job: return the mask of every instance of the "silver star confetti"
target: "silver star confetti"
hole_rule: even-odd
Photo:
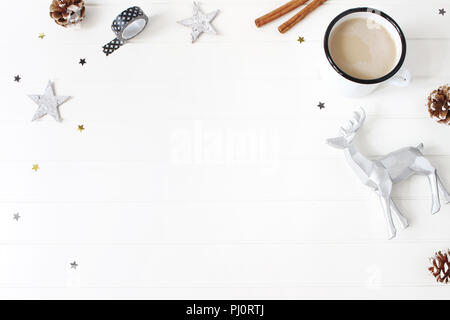
[[[69,96],[55,96],[53,89],[52,83],[53,82],[49,81],[44,94],[42,95],[27,95],[38,105],[38,109],[32,119],[34,121],[42,117],[47,114],[53,116],[57,121],[61,121],[61,119],[58,108],[59,106],[70,98]]]
[[[211,21],[216,17],[219,12],[219,9],[205,15],[200,8],[198,3],[194,2],[193,16],[192,17],[176,22],[184,26],[192,28],[191,36],[193,44],[199,37],[203,32],[216,34],[215,30],[211,24]]]
[[[20,213],[16,213],[13,215],[13,219],[17,221],[20,221],[18,220],[22,217],[18,214]]]
[[[78,265],[76,261],[72,261],[74,262],[70,263],[71,269],[75,269],[79,266]]]

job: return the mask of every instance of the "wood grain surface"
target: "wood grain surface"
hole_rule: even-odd
[[[361,185],[345,162],[343,153],[325,145],[325,139],[333,136],[355,108],[364,106],[369,118],[355,141],[364,154],[374,158],[404,146],[425,143],[425,151],[450,189],[450,129],[429,119],[425,105],[427,94],[450,79],[450,5],[447,0],[377,0],[371,1],[329,0],[283,36],[277,30],[278,20],[256,29],[254,19],[283,4],[283,0],[202,0],[203,11],[222,10],[213,23],[219,35],[203,34],[195,44],[190,43],[190,30],[175,23],[193,13],[191,0],[157,1],[87,0],[86,19],[78,28],[64,29],[48,18],[49,0],[10,1],[7,12],[21,12],[1,16],[2,41],[0,45],[0,137],[0,298],[103,298],[196,299],[399,298],[450,298],[450,292],[427,273],[428,257],[450,246],[450,205],[432,217],[430,193],[426,177],[415,177],[395,187],[393,195],[410,222],[410,228],[397,232],[397,238],[387,242],[382,212],[377,197]],[[386,12],[400,24],[408,40],[407,65],[415,77],[409,88],[382,87],[368,97],[357,99],[342,98],[329,91],[317,68],[323,56],[322,35],[330,20],[345,9],[369,5]],[[151,17],[146,31],[106,58],[100,48],[114,38],[109,25],[117,14],[131,5],[138,5]],[[36,106],[26,95],[42,93],[49,78],[55,82],[56,94],[73,96],[60,108],[63,122],[58,124],[49,116],[31,123]],[[437,15],[440,7],[449,11],[445,16]],[[323,111],[316,107],[320,101],[326,103]],[[69,267],[73,260],[79,264],[76,270]],[[19,222],[12,219],[15,212],[20,212]],[[78,64],[79,58],[86,58],[86,66]],[[19,83],[12,81],[17,74],[23,78]],[[81,123],[86,128],[82,133],[76,129]],[[37,172],[31,170],[33,164],[40,164]],[[301,44],[296,41],[299,35],[306,39]]]

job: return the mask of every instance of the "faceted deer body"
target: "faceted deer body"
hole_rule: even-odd
[[[428,176],[432,195],[432,215],[441,209],[439,192],[442,193],[445,203],[450,203],[450,194],[445,188],[436,170],[429,161],[422,153],[423,145],[421,144],[417,147],[409,147],[400,149],[389,154],[378,160],[369,160],[358,151],[353,143],[353,139],[356,133],[363,124],[365,119],[365,113],[362,108],[359,112],[355,112],[349,128],[341,128],[339,137],[327,139],[327,143],[336,148],[344,150],[346,158],[349,164],[363,183],[371,188],[379,195],[384,212],[388,230],[388,236],[391,240],[396,234],[396,230],[392,218],[392,212],[396,217],[404,229],[408,226],[407,220],[399,210],[391,198],[392,186],[397,183],[415,174]]]

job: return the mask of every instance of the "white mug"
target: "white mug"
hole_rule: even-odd
[[[350,97],[361,97],[367,95],[377,88],[382,83],[404,87],[410,84],[412,77],[410,72],[402,67],[406,56],[406,42],[404,34],[398,24],[390,17],[386,14],[376,9],[365,7],[355,8],[344,11],[331,21],[325,33],[324,40],[324,47],[326,59],[322,65],[321,72],[324,79],[329,82],[330,86],[342,95]],[[333,60],[329,50],[329,39],[333,29],[343,22],[353,18],[367,18],[383,26],[388,31],[395,43],[397,54],[397,62],[394,68],[388,74],[376,79],[358,79],[346,73],[339,68]]]

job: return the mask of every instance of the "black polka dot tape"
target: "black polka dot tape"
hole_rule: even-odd
[[[116,34],[116,38],[103,46],[103,51],[107,56],[116,50],[124,44],[128,40],[138,35],[146,26],[148,22],[148,18],[140,7],[135,6],[127,9],[121,13],[116,17],[112,23],[111,27],[112,31]],[[132,31],[128,32],[126,37],[124,37],[124,33],[127,28]]]

